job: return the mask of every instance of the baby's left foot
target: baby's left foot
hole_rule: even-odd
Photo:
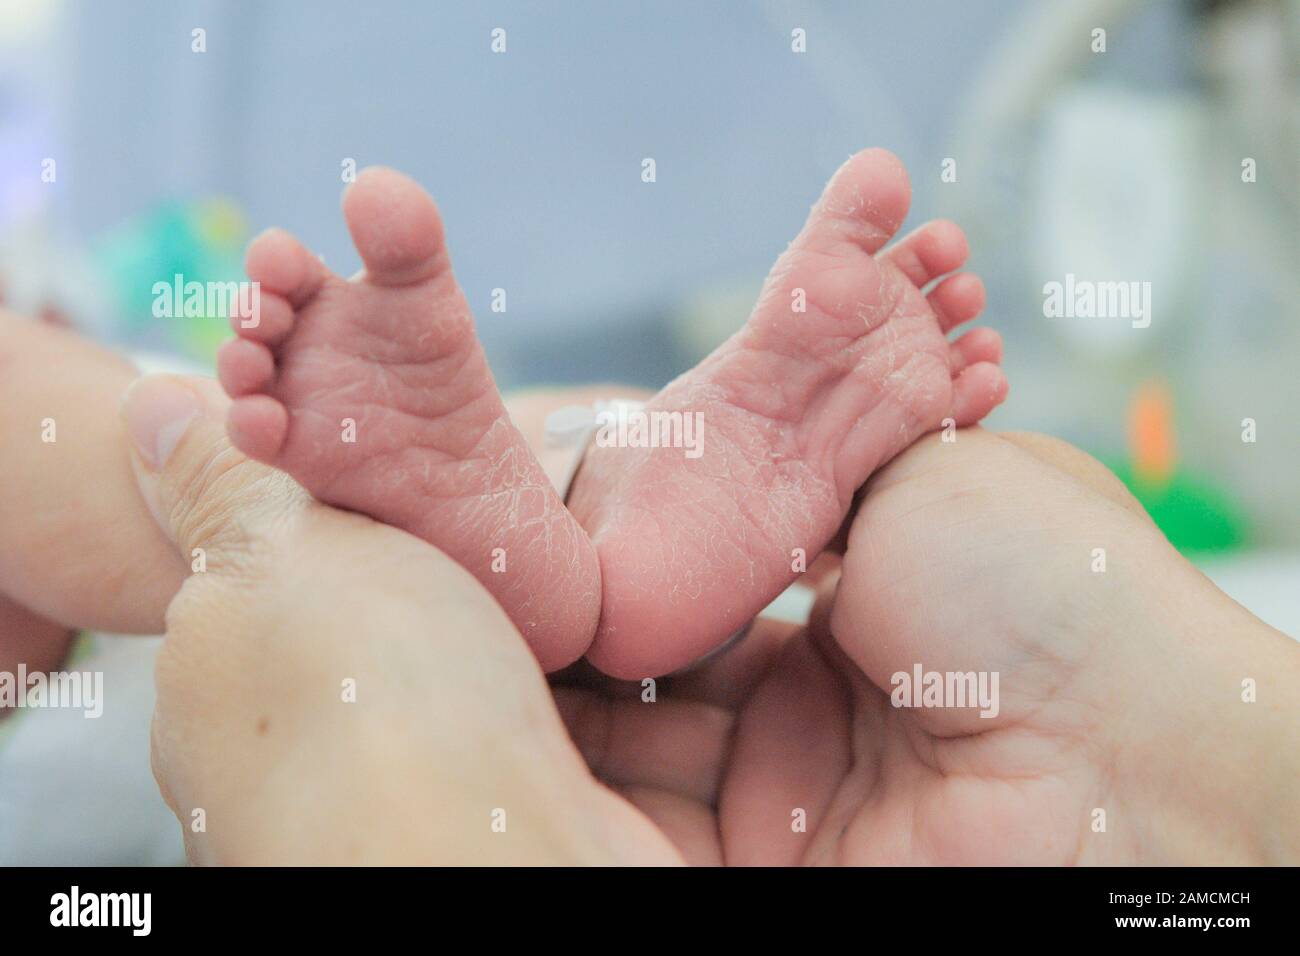
[[[545,670],[570,664],[586,649],[599,611],[599,573],[595,553],[507,414],[474,329],[469,307],[453,274],[439,214],[431,198],[410,179],[389,169],[365,169],[344,195],[343,211],[366,272],[348,281],[332,273],[288,233],[269,231],[251,245],[246,268],[262,289],[260,322],[251,329],[234,322],[240,337],[224,346],[217,363],[221,380],[234,401],[229,422],[232,442],[249,456],[286,471],[317,498],[405,530],[439,548],[476,576],[518,626]]]

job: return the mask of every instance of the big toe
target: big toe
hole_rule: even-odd
[[[834,174],[811,213],[807,223],[796,242],[822,249],[850,242],[872,255],[882,248],[899,229],[908,212],[911,194],[909,177],[900,159],[888,150],[872,147],[855,154]]]
[[[356,248],[364,263],[369,281],[383,285],[402,285],[429,279],[447,266],[442,219],[432,198],[412,179],[394,170],[383,167],[371,167],[362,171],[344,193],[342,203],[343,213]]]

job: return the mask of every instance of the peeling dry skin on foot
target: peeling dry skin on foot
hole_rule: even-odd
[[[547,670],[565,666],[584,652],[597,623],[600,571],[591,543],[558,498],[520,433],[511,425],[474,330],[467,302],[452,274],[439,214],[431,199],[413,182],[390,169],[364,170],[344,196],[344,215],[366,270],[352,281],[335,276],[286,232],[265,233],[249,249],[247,267],[271,310],[286,311],[292,318],[272,329],[238,329],[240,349],[225,349],[218,370],[232,399],[230,438],[248,455],[285,470],[322,501],[368,515],[421,537],[473,572],[503,606]],[[343,422],[354,423],[350,441],[339,433]]]
[[[874,470],[949,415],[966,425],[985,415],[1001,396],[979,348],[957,356],[945,332],[978,313],[983,288],[945,293],[942,316],[920,289],[963,263],[966,243],[949,223],[924,228],[877,257],[906,215],[911,190],[900,162],[888,152],[867,149],[838,170],[799,235],[776,263],[746,327],[648,403],[651,413],[701,417],[708,439],[698,456],[676,448],[594,447],[578,475],[567,510],[505,410],[474,330],[468,305],[452,274],[437,208],[416,184],[389,169],[364,170],[344,196],[344,214],[366,270],[349,282],[331,273],[294,238],[278,231],[262,235],[248,251],[248,275],[262,285],[264,313],[278,318],[257,329],[235,329],[242,339],[222,353],[221,378],[233,398],[230,435],[243,452],[288,472],[320,499],[404,529],[441,549],[476,575],[508,613],[546,669],[563,667],[589,649],[591,662],[617,677],[638,678],[670,672],[707,652],[739,629],[794,579],[794,552],[815,556],[841,525],[854,493]],[[354,440],[339,440],[344,420],[356,426]],[[804,291],[807,309],[792,310],[792,294]]]
[[[707,455],[692,463],[661,450],[593,449],[571,497],[571,505],[598,544],[605,578],[601,622],[589,656],[597,666],[618,677],[632,678],[674,670],[711,649],[766,605],[797,576],[791,558],[794,549],[817,554],[844,521],[854,493],[876,469],[949,416],[969,425],[987,413],[1000,397],[997,390],[981,390],[977,401],[956,402],[957,364],[945,329],[975,316],[983,295],[973,309],[967,300],[945,326],[920,289],[938,276],[919,271],[916,282],[879,251],[906,216],[910,188],[900,163],[882,150],[857,154],[837,172],[794,243],[778,260],[745,327],[650,402],[648,408],[704,413],[712,439]],[[939,244],[924,230],[899,245],[899,258],[917,270],[920,244]],[[934,257],[946,272],[960,267],[965,256],[965,239],[952,243],[949,257]],[[791,309],[799,291],[805,293],[806,311]]]

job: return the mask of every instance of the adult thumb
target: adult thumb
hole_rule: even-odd
[[[230,818],[236,812],[217,798],[230,778],[264,780],[268,754],[279,758],[281,752],[248,748],[242,714],[269,707],[266,683],[248,679],[263,672],[267,601],[282,589],[277,585],[262,589],[251,586],[274,578],[277,535],[291,516],[304,514],[308,498],[288,477],[244,456],[228,443],[224,422],[229,403],[212,379],[158,375],[137,379],[122,396],[121,415],[140,492],[151,513],[193,571],[167,609],[167,637],[155,667],[156,699],[151,743],[153,768],[164,799],[181,821],[189,855],[196,862],[220,858],[206,832],[196,833],[189,824],[196,806]],[[228,846],[239,830],[227,827],[221,846]]]
[[[306,494],[284,474],[251,460],[229,444],[224,423],[229,403],[213,379],[153,374],[136,380],[124,394],[121,413],[132,448],[132,463],[143,498],[159,525],[187,558],[197,549],[241,550],[251,534],[261,532],[263,523],[284,518],[287,504],[306,504]]]

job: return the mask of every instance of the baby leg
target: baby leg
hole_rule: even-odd
[[[189,567],[160,532],[137,492],[118,411],[121,395],[138,373],[127,361],[71,332],[0,310],[0,440],[5,450],[0,477],[0,593],[27,610],[62,627],[129,633],[162,633],[165,608],[187,574]]]

